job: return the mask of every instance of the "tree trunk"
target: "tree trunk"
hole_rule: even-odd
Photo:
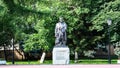
[[[79,52],[75,51],[75,63],[79,62],[78,61],[78,53]]]
[[[46,54],[44,51],[41,57],[40,62],[41,63],[43,63],[45,58]]]
[[[3,43],[4,49],[4,57],[6,61],[7,59],[6,53],[5,46]]]

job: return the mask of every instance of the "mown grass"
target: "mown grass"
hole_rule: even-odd
[[[109,64],[108,61],[108,60],[95,59],[93,60],[79,60],[78,63],[81,64]],[[117,60],[113,59],[115,60],[111,60],[111,64],[117,64]]]
[[[79,59],[77,63],[74,63],[74,60],[70,60],[70,64],[109,64],[107,59],[81,59],[80,61]],[[29,64],[40,64],[39,60],[35,61],[15,61],[15,64],[20,65],[18,64],[22,65],[20,64],[26,64],[24,65]],[[41,64],[52,64],[52,60],[45,60],[44,63]],[[116,59],[112,59],[114,60],[111,60],[111,64],[117,64],[117,60]],[[9,65],[13,63],[11,61],[7,61],[7,65]]]

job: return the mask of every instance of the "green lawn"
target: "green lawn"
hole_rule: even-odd
[[[74,63],[74,60],[70,60],[70,64],[108,64],[108,60],[104,59],[90,59],[92,60],[88,59],[82,59],[77,62],[79,63]],[[15,64],[40,64],[39,60],[37,61],[15,61]],[[45,60],[43,64],[52,64],[52,60]],[[111,64],[112,63],[113,64],[117,64],[117,60],[116,59],[112,60]],[[13,63],[9,61],[7,63],[8,65]]]

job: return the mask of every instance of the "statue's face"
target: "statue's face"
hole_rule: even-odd
[[[63,22],[63,18],[59,18],[59,21],[62,22]]]

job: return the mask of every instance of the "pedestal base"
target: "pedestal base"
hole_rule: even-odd
[[[66,46],[62,47],[54,47],[53,50],[53,54],[52,58],[53,60],[53,64],[69,64],[69,59],[70,61],[69,56],[70,53],[68,52],[70,52],[68,47]]]

